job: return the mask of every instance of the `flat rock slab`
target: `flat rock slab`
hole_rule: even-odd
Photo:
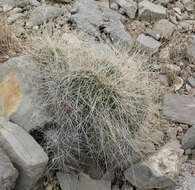
[[[38,100],[39,96],[37,95],[38,91],[35,89],[34,84],[35,76],[34,78],[35,72],[35,65],[30,57],[24,56],[20,56],[22,57],[17,57],[10,59],[6,62],[0,65],[0,116],[7,118],[22,127],[26,130],[29,131],[37,126],[43,125],[50,120],[46,112],[42,110],[42,109],[38,104]]]
[[[195,97],[188,95],[189,96],[184,95],[180,95],[168,93],[164,95],[163,103],[164,101],[163,108],[163,116],[170,120],[177,122],[193,125],[195,124]]]
[[[18,176],[18,171],[15,169],[10,160],[8,157],[0,147],[0,190],[11,190],[15,187],[15,183]]]
[[[38,143],[23,129],[17,125],[12,123],[7,120],[3,118],[0,118],[0,144],[12,162],[19,172],[19,177],[16,183],[16,185],[15,190],[30,190],[41,176],[46,166],[48,161],[48,157]]]
[[[184,146],[181,146],[185,149],[190,149],[188,148],[193,149],[195,148],[195,127],[194,125],[190,128],[189,128],[185,134],[182,139],[182,145]]]
[[[176,141],[169,143],[166,145],[159,151],[155,154],[150,157],[145,161],[139,164],[135,165],[128,169],[124,172],[125,178],[132,184],[137,187],[141,189],[159,188],[160,189],[173,186],[176,185],[176,179],[179,173],[180,166],[181,162],[181,157],[183,153],[183,151],[180,147],[180,146],[179,142]]]
[[[195,36],[193,36],[193,38],[189,45],[188,44],[187,51],[187,55],[191,63],[195,63]]]

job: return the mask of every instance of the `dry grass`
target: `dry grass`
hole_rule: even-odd
[[[41,36],[31,39],[30,52],[40,71],[36,74],[37,78],[37,87],[40,91],[40,106],[46,108],[51,114],[51,124],[46,128],[42,128],[46,137],[46,150],[51,157],[52,167],[58,169],[65,169],[70,166],[76,169],[90,166],[94,162],[102,169],[113,169],[117,167],[123,168],[142,158],[138,149],[140,131],[142,131],[142,138],[148,138],[146,131],[149,119],[154,113],[154,107],[153,100],[155,96],[155,91],[153,82],[149,78],[149,73],[143,70],[143,59],[136,54],[130,57],[126,54],[114,53],[102,45],[98,50],[97,46],[80,40],[74,35],[66,34],[62,36],[50,36],[46,33]]]
[[[5,16],[1,18],[0,19],[0,58],[6,58],[16,56],[21,50],[21,46],[18,40],[14,34],[12,27],[7,24],[7,20]]]

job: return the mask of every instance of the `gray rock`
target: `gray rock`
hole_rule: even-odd
[[[79,176],[78,189],[79,190],[85,190],[89,189],[98,190],[110,190],[111,188],[111,182],[107,181],[99,180],[93,180],[88,176],[84,174],[81,173]]]
[[[51,19],[53,19],[59,16],[64,12],[62,8],[60,8],[49,6],[40,6],[33,10],[33,12],[31,14],[30,19],[29,21],[35,26],[40,25],[50,20]]]
[[[16,183],[15,190],[30,190],[35,185],[37,181],[41,176],[46,166],[48,161],[48,157],[40,146],[27,132],[17,125],[12,123],[7,120],[3,118],[0,118],[0,143],[2,147],[16,168],[18,169],[19,173],[19,177]]]
[[[110,8],[117,11],[118,9],[119,11],[119,5],[117,3],[113,2],[112,4],[111,2]]]
[[[101,39],[103,37],[102,36],[111,43],[116,46],[120,48],[126,48],[129,50],[131,49],[134,43],[134,41],[132,37],[127,33],[124,26],[121,22],[122,17],[120,14],[113,10],[106,7],[101,6],[101,3],[97,1],[89,0],[79,0],[75,3],[75,7],[79,9],[78,13],[71,15],[69,22],[76,26],[79,30],[83,31],[88,34],[97,38]]]
[[[57,172],[57,178],[60,184],[60,186],[62,190],[76,190],[78,187],[78,179],[79,181],[78,175],[73,175],[60,172]]]
[[[190,149],[188,148],[193,149],[195,148],[195,126],[191,126],[193,127],[189,128],[185,134],[182,139],[182,147],[185,149]]]
[[[188,82],[194,89],[195,87],[195,78],[191,76],[191,77],[188,78]]]
[[[189,59],[191,63],[195,63],[195,52],[194,54],[195,50],[195,35],[192,40],[188,46],[187,47],[187,56]]]
[[[155,23],[153,27],[153,31],[157,34],[162,38],[166,38],[166,39],[170,37],[172,34],[175,29],[176,31],[176,26],[167,20],[165,19],[161,19],[161,20]]]
[[[176,183],[176,177],[178,176],[179,172],[180,165],[181,159],[181,155],[183,154],[183,150],[180,147],[179,143],[173,142],[174,143],[169,143],[166,145],[158,152],[152,156],[147,160],[139,164],[135,165],[128,169],[124,172],[125,178],[132,184],[138,188],[144,189],[157,188],[163,188],[171,186],[174,186]]]
[[[10,160],[8,157],[0,147],[0,190],[10,190],[14,189],[15,183],[18,176],[18,171],[15,169]]]
[[[39,99],[38,92],[34,86],[35,74],[36,74],[35,69],[35,65],[29,57],[25,56],[20,56],[22,57],[17,57],[10,59],[5,63],[0,65],[0,82],[1,80],[0,87],[0,116],[2,116],[9,119],[23,128],[28,131],[36,127],[44,124],[49,121],[50,118],[46,112],[46,111],[42,109],[39,105]]]
[[[154,32],[152,29],[148,28],[145,30],[145,34],[150,36],[154,38],[155,40],[159,40],[160,39],[160,35]]]
[[[133,187],[129,185],[125,184],[123,184],[121,190],[133,190]]]
[[[163,116],[170,120],[174,121],[191,125],[194,125],[195,123],[195,116],[194,118],[195,112],[195,97],[188,95],[189,96],[183,95],[181,95],[168,93],[164,95],[164,101]]]
[[[150,21],[155,20],[159,20],[165,18],[166,18],[166,8],[163,7],[159,5],[154,4],[151,2],[147,0],[145,0],[143,1],[138,4],[139,10],[139,17],[143,20]]]
[[[69,3],[74,1],[72,0],[55,0],[56,2],[63,3]]]
[[[140,45],[142,49],[143,48],[144,51],[148,53],[152,53],[156,51],[157,51],[161,44],[161,43],[152,38],[152,37],[144,35],[145,34],[140,34],[137,39],[137,41]]]
[[[120,190],[120,189],[119,185],[114,185],[111,190]]]
[[[8,21],[7,19],[8,24],[12,24],[13,23],[19,19],[24,18],[24,14],[20,13],[19,13],[9,16]]]
[[[122,7],[127,16],[132,19],[136,17],[135,16],[137,11],[137,3],[132,0],[115,0],[116,3],[121,7]]]
[[[41,4],[36,0],[6,0],[6,1],[4,0],[0,0],[0,6],[3,7],[3,10],[6,11],[10,10],[16,7],[20,7],[23,8],[29,5],[34,6],[38,6]]]

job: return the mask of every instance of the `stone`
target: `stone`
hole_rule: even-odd
[[[68,174],[60,172],[57,172],[57,178],[60,184],[61,189],[64,190],[76,190],[78,187],[78,179],[79,181],[78,175]]]
[[[15,7],[19,7],[23,8],[29,5],[34,6],[38,6],[41,4],[36,0],[5,0],[7,1],[3,0],[0,0],[0,7],[4,7],[3,8],[4,11],[8,11],[14,9]]]
[[[195,52],[194,54],[195,50],[195,36],[193,36],[193,38],[190,43],[187,47],[187,56],[189,59],[191,63],[195,63]]]
[[[0,190],[10,190],[14,189],[16,180],[18,176],[18,171],[16,170],[8,157],[0,147]]]
[[[96,39],[100,39],[104,38],[106,41],[112,44],[116,47],[122,49],[124,48],[129,50],[133,47],[134,43],[134,42],[133,38],[129,35],[125,29],[125,28],[121,21],[123,17],[120,14],[113,10],[101,5],[101,2],[90,0],[78,0],[75,4],[74,6],[78,8],[78,13],[71,15],[69,19],[69,23],[76,27],[78,29],[96,38]]]
[[[137,41],[143,50],[148,53],[152,53],[156,51],[157,51],[161,44],[161,43],[152,38],[152,37],[144,35],[145,34],[140,34],[137,39]]]
[[[182,147],[185,149],[190,149],[188,148],[194,149],[195,147],[195,126],[191,126],[193,127],[189,128],[185,134],[182,139]]]
[[[166,18],[166,8],[162,7],[161,5],[157,5],[147,0],[145,0],[143,1],[138,4],[139,12],[139,18],[143,19],[141,20],[149,21],[149,22],[153,20],[159,20],[165,18]]]
[[[42,109],[39,105],[38,92],[34,86],[34,77],[36,73],[35,70],[35,65],[30,57],[26,56],[21,56],[10,59],[2,64],[0,64],[0,116],[7,118],[22,127],[26,130],[29,131],[48,122],[50,117],[48,115],[45,110]]]
[[[191,86],[191,87],[195,88],[195,78],[191,76],[192,77],[189,77],[187,81],[188,81],[188,82]]]
[[[169,187],[176,185],[176,179],[179,173],[180,166],[181,160],[181,155],[183,154],[183,150],[180,147],[180,146],[179,142],[174,141],[167,144],[160,150],[155,154],[149,157],[147,160],[135,165],[128,169],[124,172],[125,178],[132,184],[138,188],[143,189],[157,188],[157,189]]]
[[[125,184],[123,184],[121,190],[133,190],[133,187],[129,185]]]
[[[112,4],[111,2],[110,8],[117,11],[118,9],[119,11],[119,5],[117,3],[113,2]]]
[[[19,176],[16,182],[15,190],[30,190],[36,183],[43,173],[48,161],[48,157],[41,147],[27,132],[17,125],[8,121],[8,120],[4,118],[0,118],[0,143],[3,149],[9,157],[13,164],[19,172]]]
[[[29,21],[35,26],[37,26],[49,21],[51,19],[53,19],[63,14],[64,10],[61,8],[54,7],[50,6],[40,6],[38,7],[32,11]]]
[[[172,121],[178,122],[191,125],[195,124],[195,116],[194,118],[195,112],[195,97],[194,97],[190,95],[181,95],[169,93],[167,93],[164,95],[163,102],[163,110],[162,115],[166,118]]]
[[[98,180],[94,180],[90,178],[90,177],[86,175],[81,173],[79,176],[78,186],[78,190],[85,190],[89,189],[98,190],[110,190],[111,188],[111,183],[110,181]]]
[[[56,2],[63,3],[70,3],[74,0],[55,0]]]
[[[160,35],[154,32],[152,29],[148,28],[145,30],[145,34],[150,36],[154,38],[155,40],[159,40],[160,39]]]
[[[11,24],[20,19],[24,18],[24,14],[20,13],[19,13],[9,16],[8,21],[7,19],[8,24]]]
[[[137,3],[132,0],[115,0],[116,3],[121,7],[122,7],[125,13],[128,17],[132,19],[136,17],[135,16],[137,11]]]
[[[165,19],[161,19],[161,20],[155,23],[152,30],[162,38],[168,39],[172,34],[175,29],[176,31],[176,26],[167,20]]]
[[[119,185],[114,185],[111,190],[120,190],[120,189]]]

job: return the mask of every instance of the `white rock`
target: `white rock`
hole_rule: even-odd
[[[0,118],[0,143],[2,147],[12,162],[19,172],[19,177],[16,183],[15,190],[30,190],[41,176],[46,166],[48,161],[48,157],[40,146],[27,132],[17,125],[10,122],[3,118]]]
[[[163,7],[159,5],[154,4],[151,2],[147,0],[145,0],[143,1],[138,4],[139,10],[139,17],[144,20],[149,21],[155,20],[159,20],[163,18],[166,18],[166,8]]]
[[[190,128],[189,128],[185,134],[182,139],[182,145],[184,146],[181,146],[185,149],[190,149],[188,148],[194,149],[195,147],[195,127],[194,125]]]
[[[177,177],[179,173],[181,158],[182,153],[183,155],[183,151],[180,147],[179,143],[177,142],[173,142],[166,145],[158,152],[149,158],[149,159],[126,170],[124,174],[126,179],[127,180],[136,187],[145,189],[156,188],[163,188],[171,186],[174,186],[176,183],[176,177]]]

